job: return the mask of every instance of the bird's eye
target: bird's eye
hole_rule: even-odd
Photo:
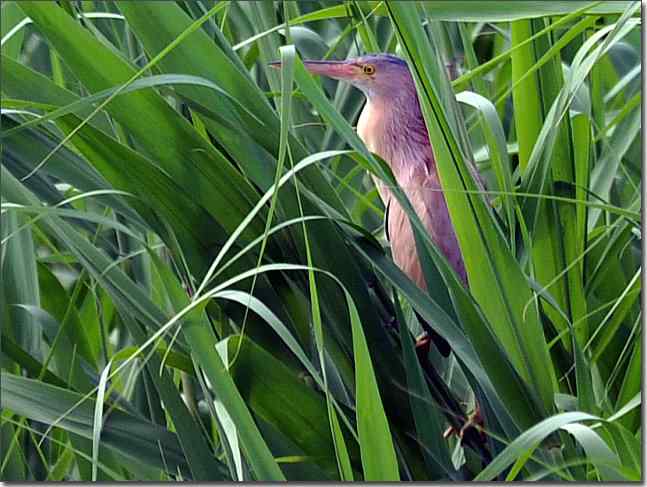
[[[375,68],[373,65],[369,64],[365,64],[362,68],[364,74],[371,75],[375,73]]]

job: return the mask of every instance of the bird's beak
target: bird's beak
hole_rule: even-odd
[[[314,74],[324,76],[335,79],[344,80],[349,80],[353,79],[361,72],[360,68],[356,65],[347,61],[326,61],[304,60],[303,63],[307,70]],[[281,63],[279,61],[270,63],[270,66],[280,68]]]

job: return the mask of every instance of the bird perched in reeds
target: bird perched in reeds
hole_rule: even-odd
[[[357,133],[369,150],[375,153],[388,163],[398,183],[404,191],[421,221],[435,243],[466,286],[468,282],[461,252],[451,220],[437,171],[435,158],[421,110],[414,81],[407,64],[402,58],[389,54],[372,54],[341,61],[304,61],[304,66],[312,73],[347,82],[362,91],[367,100],[357,123]],[[405,274],[423,290],[427,289],[410,222],[404,210],[383,182],[373,178],[386,209],[385,230],[394,261]],[[447,343],[420,319],[423,326],[442,354],[446,356],[450,352]],[[476,176],[476,168],[471,168]]]
[[[357,133],[370,151],[380,156],[390,167],[398,183],[405,193],[425,228],[464,284],[469,285],[461,252],[437,171],[436,161],[420,106],[414,81],[407,64],[403,59],[390,54],[372,54],[341,61],[306,60],[302,63],[311,73],[350,83],[363,92],[367,100],[357,123]],[[403,272],[425,292],[427,287],[408,216],[391,191],[382,181],[374,177],[374,181],[385,207],[385,230],[394,261]],[[466,424],[460,428],[461,434],[471,424],[481,419],[468,421],[463,415],[462,409],[426,359],[430,338],[444,357],[450,353],[449,344],[418,316],[420,322],[428,336],[418,339],[417,352],[422,365],[428,372],[435,395],[456,422],[456,416],[462,416]],[[482,186],[476,170],[472,167],[478,185]],[[281,63],[271,63],[278,67]]]

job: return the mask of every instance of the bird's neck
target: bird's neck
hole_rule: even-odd
[[[429,150],[429,141],[425,124],[421,112],[414,85],[401,87],[394,95],[377,95],[369,96],[359,119],[357,129],[360,137],[371,151],[376,153],[392,166],[392,170],[397,171],[397,166],[400,159],[399,155],[404,151],[420,149]]]

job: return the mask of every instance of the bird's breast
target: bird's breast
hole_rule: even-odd
[[[384,140],[385,136],[385,111],[379,106],[369,100],[368,99],[360,115],[357,125],[357,132],[369,151],[379,155],[383,159],[390,165],[391,161],[389,155],[385,149],[386,145]],[[389,190],[383,182],[376,177],[372,176],[381,198],[385,205],[389,200],[391,195]]]
[[[379,100],[367,100],[357,124],[357,133],[370,151],[377,154],[388,163],[398,183],[405,193],[422,223],[451,264],[466,283],[466,276],[462,258],[435,165],[433,152],[430,145],[424,121],[415,106],[405,103],[383,103]],[[393,201],[391,191],[382,181],[374,177],[375,184],[384,203],[389,205],[388,226],[392,254],[397,265],[422,288],[426,288],[421,266],[416,250],[415,241],[407,214],[397,201]]]
[[[357,132],[359,136],[363,141],[369,150],[379,155],[384,158],[381,150],[382,144],[381,145],[384,129],[383,125],[384,115],[384,111],[382,110],[368,99],[360,115],[357,126]]]

